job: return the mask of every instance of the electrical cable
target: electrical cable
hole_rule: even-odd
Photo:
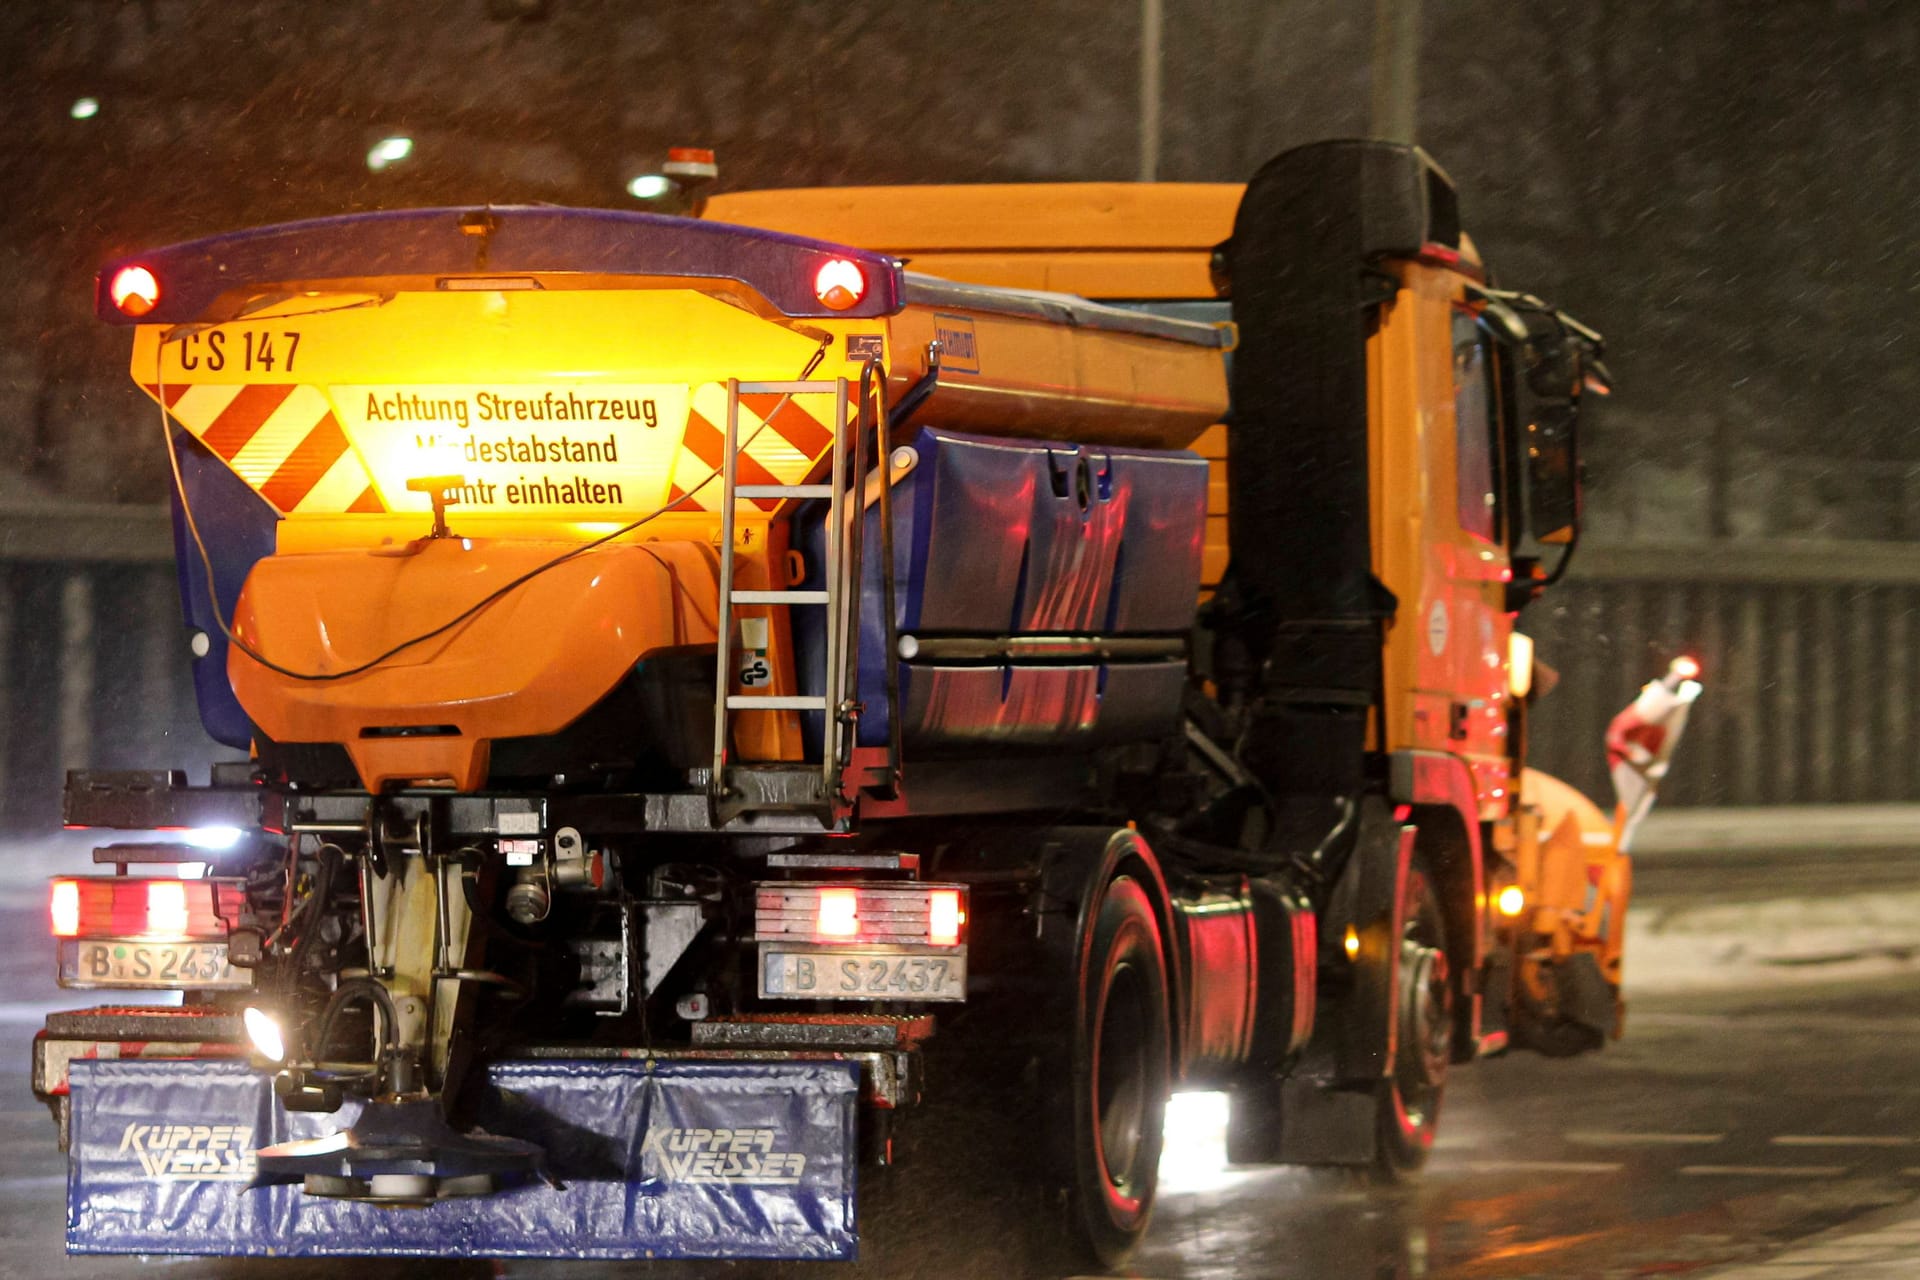
[[[292,919],[300,922],[300,928],[289,951],[289,966],[296,979],[305,971],[305,962],[319,933],[331,903],[335,881],[346,856],[338,845],[328,842],[320,845],[315,854],[318,870],[308,898]]]
[[[335,672],[304,672],[276,663],[236,635],[221,609],[210,556],[196,522],[184,485],[176,443],[166,404],[166,386],[161,369],[165,339],[156,345],[155,364],[156,397],[171,472],[182,515],[201,562],[214,621],[230,645],[261,666],[287,678],[309,682],[333,682],[366,673],[418,645],[431,641],[459,626],[535,578],[633,532],[684,504],[723,474],[723,467],[717,467],[680,497],[623,526],[561,554],[511,580],[444,623],[401,642],[363,663]],[[795,381],[806,381],[822,361],[832,340],[830,335],[824,336]],[[785,404],[790,396],[783,398],[738,448],[744,452]]]

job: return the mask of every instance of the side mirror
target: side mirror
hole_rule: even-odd
[[[1524,474],[1527,530],[1538,543],[1563,545],[1571,541],[1580,516],[1580,471],[1577,453],[1577,405],[1570,399],[1537,399],[1529,397],[1533,411],[1518,424],[1517,443]]]
[[[1578,541],[1582,504],[1583,471],[1578,449],[1580,400],[1584,393],[1607,394],[1609,377],[1599,358],[1603,342],[1599,334],[1531,295],[1476,287],[1484,330],[1495,340],[1502,368],[1500,387],[1514,516],[1509,529],[1513,576],[1505,595],[1509,611],[1517,611],[1564,575]],[[1549,547],[1560,549],[1550,568],[1543,568]]]

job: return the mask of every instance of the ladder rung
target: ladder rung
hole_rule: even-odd
[[[832,498],[832,485],[823,484],[812,484],[736,485],[735,492],[738,497],[751,499],[764,498]]]
[[[809,604],[828,604],[830,594],[824,590],[747,590],[735,589],[729,596],[734,604],[772,605]]]
[[[809,381],[787,381],[741,382],[737,388],[742,395],[763,394],[779,394],[783,395],[806,394],[832,395],[836,393],[838,386],[837,380],[813,380]]]
[[[726,700],[727,709],[733,710],[803,711],[807,710],[826,711],[826,699],[821,696],[783,695],[730,695]]]

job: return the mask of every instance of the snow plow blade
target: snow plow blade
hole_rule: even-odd
[[[356,1101],[332,1115],[289,1113],[276,1102],[269,1077],[240,1063],[176,1060],[75,1062],[67,1244],[70,1252],[263,1256],[851,1259],[855,1254],[855,1110],[860,1084],[857,1066],[827,1061],[739,1062],[514,1060],[493,1065],[474,1117],[481,1131],[541,1147],[557,1187],[536,1181],[490,1194],[444,1199],[408,1210],[304,1194],[298,1185],[256,1186],[256,1149],[344,1132],[359,1119]]]

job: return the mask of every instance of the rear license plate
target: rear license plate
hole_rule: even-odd
[[[60,943],[58,981],[61,987],[88,988],[250,989],[253,985],[252,972],[230,966],[226,942],[149,943],[111,940],[80,940]]]
[[[857,950],[842,948],[828,950],[764,947],[761,956],[759,993],[762,997],[865,1000],[958,1001],[966,998],[966,948],[944,948],[938,953]]]

